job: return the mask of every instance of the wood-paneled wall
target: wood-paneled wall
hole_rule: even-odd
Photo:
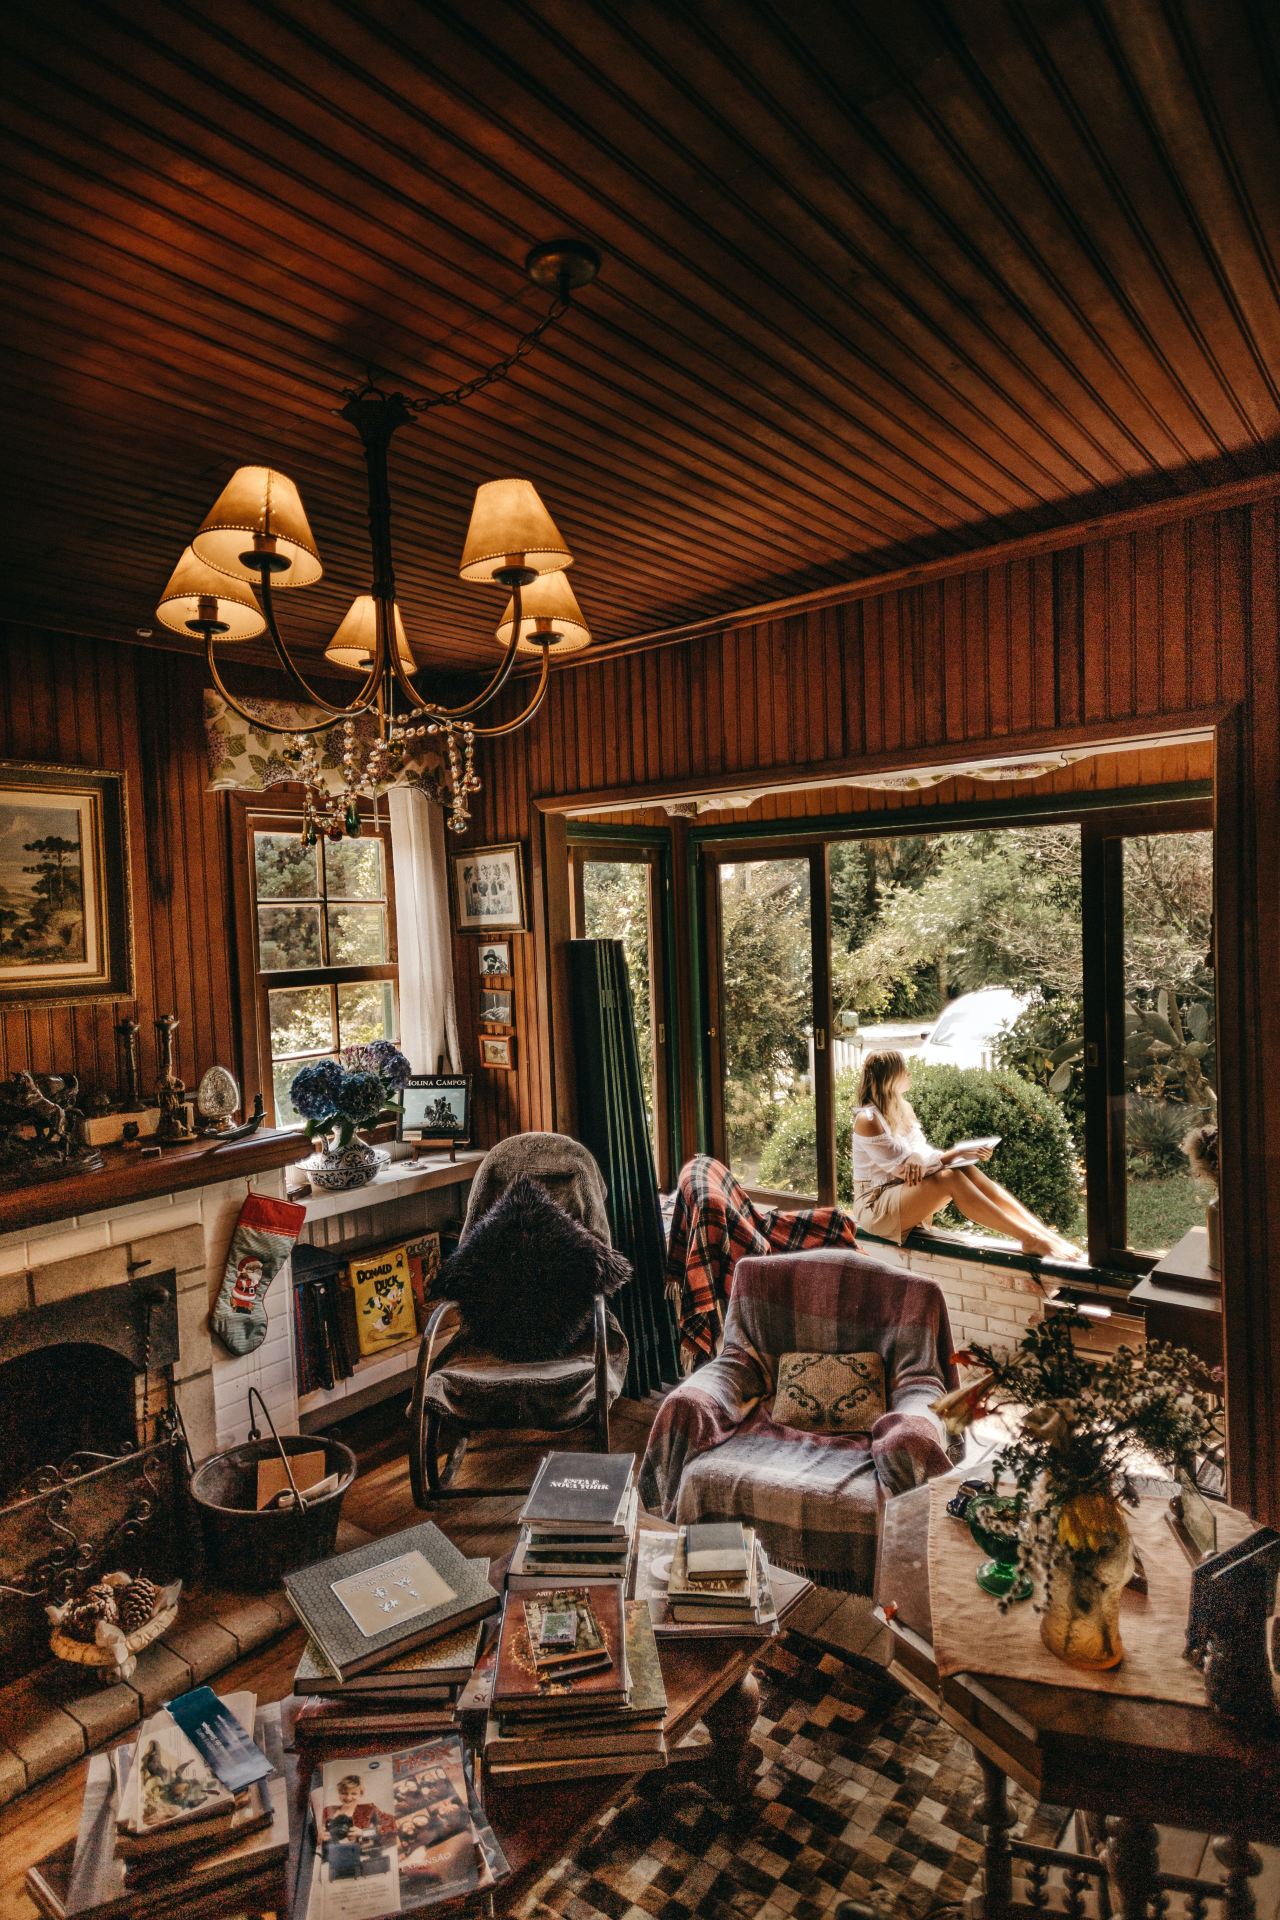
[[[480,751],[483,786],[470,839],[530,841],[535,801],[581,794],[588,801],[649,786],[751,784],[752,776],[832,778],[842,766],[914,764],[958,750],[993,754],[1020,740],[1063,743],[1165,716],[1209,715],[1245,698],[1249,688],[1250,568],[1255,521],[1274,524],[1273,503],[1198,516],[986,567],[821,609],[646,651],[590,659],[554,674],[545,710],[530,728]],[[514,952],[519,1070],[514,1074],[479,1073],[477,1112],[485,1138],[550,1123],[545,1100],[547,1011],[536,988],[532,938],[516,939]],[[1000,796],[1001,788],[957,779],[906,798],[857,788],[772,797],[721,819],[794,817],[796,807],[813,813],[886,811]],[[1025,792],[1071,792],[1147,781],[1185,765],[1191,777],[1204,777],[1205,760],[1160,762],[1128,754],[1099,756],[1027,787]],[[478,1001],[474,942],[458,941],[460,1017],[473,1045]]]
[[[154,1017],[177,1012],[179,1069],[190,1086],[214,1060],[241,1069],[235,1013],[233,928],[225,836],[225,798],[209,793],[200,698],[206,675],[201,663],[169,653],[13,627],[0,632],[0,759],[125,770],[130,843],[135,992],[128,1001],[0,1013],[0,1075],[25,1067],[40,1072],[75,1068],[85,1084],[116,1084],[115,1022],[133,1012],[142,1023],[141,1054],[144,1085],[154,1079]]]
[[[575,795],[585,809],[611,797],[743,784],[762,772],[803,785],[852,767],[906,765],[983,752],[1122,737],[1193,720],[1222,723],[1217,737],[1219,1010],[1224,1142],[1223,1207],[1228,1260],[1229,1408],[1238,1496],[1274,1520],[1280,1512],[1280,1024],[1274,1016],[1274,955],[1280,951],[1280,577],[1276,499],[1272,496],[1109,534],[1092,530],[1078,545],[973,563],[969,570],[880,592],[854,588],[845,602],[627,654],[609,654],[557,672],[539,722],[484,753],[474,841],[538,840],[536,798],[561,809]],[[550,1009],[530,936],[515,940],[517,1073],[477,1072],[480,1137],[553,1124]],[[473,1066],[478,991],[473,941],[458,941],[460,1015]]]

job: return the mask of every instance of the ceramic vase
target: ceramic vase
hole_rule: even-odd
[[[377,1149],[356,1135],[346,1147],[325,1147],[302,1162],[301,1166],[313,1187],[334,1192],[353,1190],[370,1183],[382,1167],[388,1164],[389,1156],[384,1149]]]
[[[1059,1540],[1053,1548],[1046,1571],[1040,1625],[1041,1642],[1058,1658],[1081,1668],[1108,1669],[1120,1664],[1124,1654],[1120,1628],[1121,1597],[1134,1569],[1132,1544],[1122,1516],[1116,1511],[1117,1531],[1097,1546],[1070,1546]]]

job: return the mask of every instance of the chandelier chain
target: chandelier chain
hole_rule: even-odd
[[[412,412],[421,413],[442,406],[459,404],[505,377],[520,361],[524,359],[552,325],[568,311],[571,301],[567,294],[556,297],[548,311],[536,325],[521,337],[512,351],[481,374],[451,390],[416,397],[406,402]]]

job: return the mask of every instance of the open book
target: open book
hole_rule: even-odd
[[[957,1142],[950,1150],[949,1161],[950,1166],[964,1166],[977,1164],[980,1154],[999,1145],[1002,1136],[991,1136]]]

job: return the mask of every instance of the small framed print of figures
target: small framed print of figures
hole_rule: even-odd
[[[481,940],[478,949],[478,968],[483,980],[512,978],[512,948],[510,939],[496,940]]]
[[[399,1136],[402,1140],[430,1138],[448,1139],[458,1143],[466,1143],[471,1136],[471,1077],[467,1075],[423,1075],[411,1075],[403,1090],[399,1124]]]
[[[457,927],[462,932],[511,932],[525,930],[522,849],[518,842],[505,845],[466,849],[452,856]]]
[[[125,775],[119,772],[0,762],[0,1009],[125,999],[132,991],[132,953]]]
[[[481,993],[480,1017],[482,1024],[510,1028],[513,1020],[513,994],[511,990],[484,988]]]
[[[512,1072],[515,1067],[515,1036],[511,1034],[482,1033],[479,1037],[480,1058],[482,1067]]]

